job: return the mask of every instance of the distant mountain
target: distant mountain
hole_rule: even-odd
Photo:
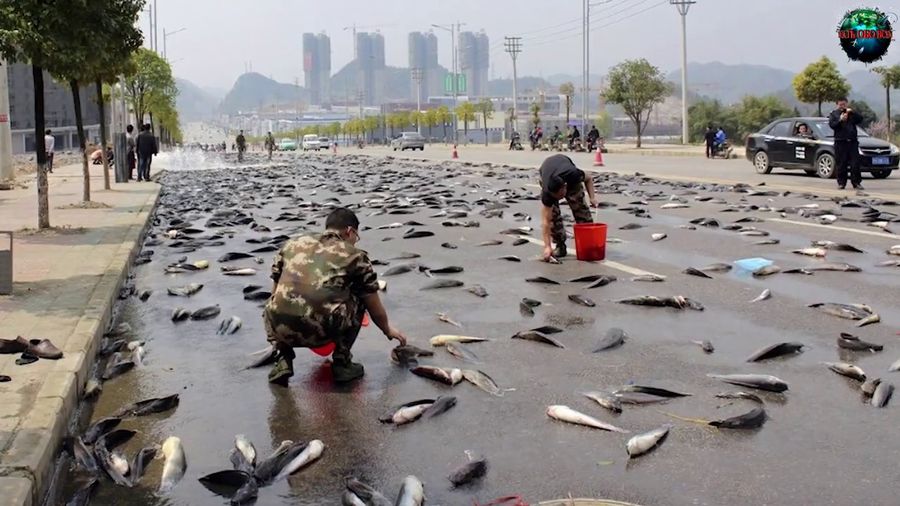
[[[221,101],[227,94],[229,90],[217,87],[205,86],[200,88],[206,93],[214,98],[218,101]]]
[[[226,95],[219,106],[219,112],[227,114],[232,114],[242,111],[256,110],[264,107],[291,104],[295,104],[299,101],[308,102],[308,94],[306,90],[293,84],[280,83],[257,73],[246,73],[239,77],[232,88]]]
[[[538,94],[541,90],[548,94],[554,94],[558,93],[558,87],[551,84],[542,78],[524,76],[518,78],[517,87],[518,85],[518,93],[524,95],[529,95]],[[488,93],[493,96],[511,96],[513,91],[513,84],[512,79],[495,79],[488,82]]]
[[[208,119],[214,116],[219,100],[219,99],[190,82],[184,79],[176,78],[175,80],[178,91],[178,95],[176,101],[176,107],[181,121],[198,121]]]
[[[577,88],[581,86],[583,76],[580,74],[575,75],[565,74],[554,74],[545,78],[548,84],[557,88],[563,83],[570,82],[574,84]],[[605,76],[592,73],[589,80],[590,86],[594,87],[600,84]]]
[[[747,65],[743,64],[731,65],[718,62],[702,63],[693,62],[688,64],[688,89],[700,95],[717,99],[727,104],[739,102],[745,95],[762,95],[773,94],[790,87],[794,72],[761,65]],[[681,83],[681,69],[676,69],[668,74],[667,78],[674,83]]]

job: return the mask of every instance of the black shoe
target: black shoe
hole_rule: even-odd
[[[846,188],[846,184],[842,184],[844,185],[838,185],[838,189],[840,190],[844,190]]]
[[[344,383],[352,381],[362,377],[364,374],[364,368],[361,364],[352,362],[348,363],[340,363],[334,362],[332,365],[333,380],[337,383]]]
[[[553,256],[556,258],[562,258],[566,256],[567,256],[567,250],[565,244],[559,244],[553,252]]]

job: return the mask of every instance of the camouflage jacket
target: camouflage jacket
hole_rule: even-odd
[[[366,252],[345,241],[335,231],[327,231],[321,234],[305,235],[289,241],[275,256],[271,276],[277,286],[267,304],[267,309],[280,314],[306,318],[321,318],[332,314],[338,307],[354,298],[359,298],[378,291],[376,274]]]

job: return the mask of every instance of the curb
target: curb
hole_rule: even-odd
[[[48,490],[62,441],[68,430],[68,424],[76,408],[94,360],[98,345],[112,315],[119,291],[125,280],[132,262],[138,251],[149,224],[149,218],[156,207],[161,190],[158,186],[155,192],[147,198],[138,214],[141,218],[129,227],[118,249],[112,257],[105,272],[91,290],[85,312],[79,319],[63,348],[64,358],[58,361],[40,388],[34,404],[21,421],[0,469],[0,496],[4,504],[27,506],[42,504]]]

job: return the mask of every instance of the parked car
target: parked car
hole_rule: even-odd
[[[409,149],[415,150],[417,149],[423,151],[425,146],[425,138],[416,132],[403,132],[402,134],[391,141],[391,148],[395,151],[399,150],[402,151]]]
[[[327,149],[327,146],[322,146],[318,136],[314,134],[309,134],[304,136],[301,145],[303,151],[307,151],[312,150],[318,151],[321,149]]]
[[[278,151],[294,151],[298,148],[296,142],[292,139],[288,138],[284,138],[279,141],[278,147]]]
[[[319,138],[320,146],[324,149],[328,150],[327,149],[331,148],[332,144],[332,142],[329,138],[325,137],[321,137]]]
[[[753,164],[757,173],[768,174],[776,167],[787,169],[800,169],[811,175],[817,175],[822,178],[834,178],[836,174],[833,132],[828,123],[828,119],[821,117],[798,117],[777,119],[755,134],[748,136],[746,144],[746,156]],[[860,166],[862,172],[870,172],[872,177],[880,179],[889,177],[892,171],[897,170],[900,165],[900,148],[886,141],[874,138],[859,127],[858,131]],[[804,137],[799,134],[800,126],[804,124],[808,127],[809,134]]]

